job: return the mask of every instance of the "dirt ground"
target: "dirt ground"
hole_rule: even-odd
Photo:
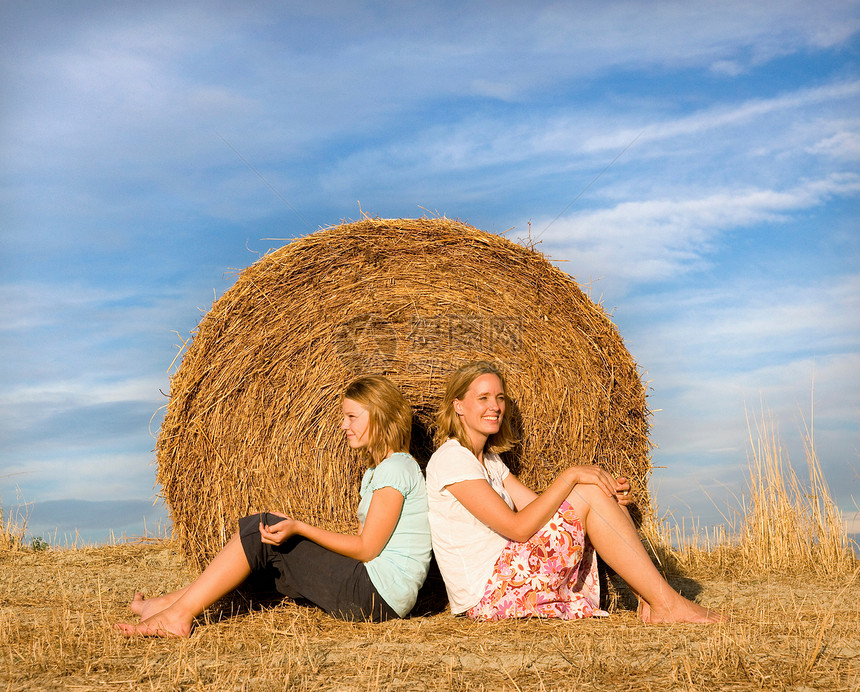
[[[124,639],[111,630],[113,621],[134,621],[127,605],[136,590],[154,594],[182,586],[192,579],[166,541],[81,549],[0,551],[0,690],[323,690],[382,689],[427,690],[643,690],[656,689],[761,690],[860,690],[860,589],[857,574],[841,583],[821,583],[763,575],[756,582],[691,576],[671,580],[674,586],[707,606],[723,609],[732,619],[716,626],[645,626],[631,610],[617,609],[609,618],[567,622],[531,620],[478,624],[440,612],[382,624],[338,622],[311,607],[290,603],[249,611],[235,600],[220,604],[201,618],[190,640]]]

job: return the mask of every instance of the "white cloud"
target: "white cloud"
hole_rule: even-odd
[[[637,138],[641,144],[702,134],[718,129],[742,124],[782,111],[793,111],[818,107],[822,104],[840,101],[856,101],[860,93],[860,81],[850,81],[800,90],[769,99],[752,100],[740,104],[724,105],[702,110],[688,116],[646,125],[640,128],[621,130],[605,135],[591,137],[585,141],[582,147],[584,151],[589,152],[609,150],[618,151]]]
[[[710,70],[715,73],[728,75],[734,77],[744,72],[744,67],[735,60],[719,60],[710,65]]]
[[[578,58],[588,66],[595,62],[621,64],[630,63],[680,66],[707,65],[735,54],[754,64],[812,45],[820,48],[838,45],[857,31],[860,23],[850,4],[832,2],[815,6],[822,11],[810,12],[810,6],[801,0],[783,1],[778,4],[735,2],[681,4],[634,0],[625,2],[566,5],[557,2],[536,15],[537,43],[545,51],[568,45],[574,36],[579,47]],[[516,22],[515,28],[528,34],[529,21]]]
[[[119,450],[87,450],[86,454],[81,454],[79,450],[63,451],[59,450],[28,459],[22,463],[15,461],[9,463],[0,477],[0,501],[9,506],[13,501],[24,502],[58,500],[68,498],[95,500],[126,498],[155,497],[155,479],[154,454],[145,448],[136,453]]]
[[[112,382],[105,382],[92,379],[92,375],[73,379],[34,383],[9,389],[3,396],[3,405],[13,408],[26,404],[49,409],[61,407],[70,409],[116,403],[137,401],[150,403],[158,396],[158,390],[164,387],[167,377],[138,377]],[[10,410],[5,415],[11,415]]]
[[[744,446],[746,438],[746,412],[759,416],[763,409],[787,426],[813,420],[822,428],[860,428],[860,399],[856,393],[860,384],[860,354],[852,354],[801,358],[777,365],[733,366],[729,356],[725,362],[715,362],[712,369],[706,359],[692,363],[684,355],[684,351],[666,342],[662,359],[646,360],[654,354],[650,351],[644,352],[642,362],[648,364],[652,405],[660,409],[654,420],[662,451],[672,454],[715,453]],[[684,362],[674,366],[667,361],[674,355]]]
[[[503,82],[493,81],[482,79],[477,79],[471,84],[475,94],[482,96],[486,96],[505,101],[513,100],[515,96],[515,89],[511,84]]]
[[[69,312],[94,311],[96,306],[108,304],[120,304],[139,295],[130,287],[106,289],[80,284],[75,286],[42,284],[31,281],[26,283],[0,285],[0,331],[18,331],[29,330],[48,325],[56,325],[64,322]]]
[[[431,120],[381,143],[374,141],[340,158],[323,173],[320,183],[329,198],[365,185],[367,170],[392,187],[392,197],[412,196],[431,181],[437,189],[453,176],[472,175],[469,189],[456,184],[465,200],[492,190],[522,191],[541,186],[560,192],[559,209],[568,201],[576,201],[582,192],[591,203],[598,192],[605,199],[629,200],[647,196],[656,205],[683,185],[696,188],[685,193],[710,196],[690,204],[714,204],[712,214],[732,215],[713,191],[734,187],[726,193],[733,197],[746,194],[743,211],[789,208],[780,200],[760,199],[765,195],[799,195],[798,179],[804,177],[833,178],[823,183],[833,185],[837,181],[834,160],[852,161],[850,146],[860,134],[860,124],[843,113],[852,110],[860,94],[860,80],[801,89],[775,97],[708,106],[683,117],[665,117],[665,110],[676,108],[675,100],[657,96],[646,103],[618,102],[607,112],[604,100],[595,105],[585,102],[567,109],[539,108],[528,113],[470,114],[442,124]],[[672,266],[653,261],[650,274],[667,270]],[[751,220],[766,218],[759,211]]]
[[[860,313],[860,275],[846,275],[803,281],[791,276],[777,283],[764,276],[737,278],[706,287],[687,282],[680,288],[653,294],[631,292],[619,311],[625,343],[645,373],[653,416],[654,463],[670,469],[656,472],[659,505],[685,514],[687,505],[709,521],[721,520],[708,495],[723,509],[743,487],[750,439],[748,416],[775,420],[788,458],[805,478],[803,433],[814,430],[815,448],[831,490],[843,509],[851,505],[851,488],[856,487],[860,460],[860,323],[851,317]]]
[[[763,368],[734,377],[710,377],[704,372],[690,372],[679,395],[660,396],[661,378],[655,378],[656,401],[668,404],[667,408],[655,414],[652,439],[659,445],[652,454],[655,466],[653,489],[660,507],[678,512],[680,517],[694,515],[710,523],[721,523],[720,510],[728,516],[748,487],[748,461],[753,445],[759,442],[759,425],[763,422],[772,427],[786,462],[792,465],[802,482],[807,478],[807,436],[811,434],[819,463],[833,498],[844,511],[856,507],[860,460],[860,407],[855,396],[853,402],[846,401],[845,388],[860,386],[856,374],[860,359],[852,357],[830,359],[827,363],[807,361],[771,369]]]
[[[71,498],[94,499],[140,497],[149,494],[154,483],[153,450],[167,400],[161,393],[169,390],[168,376],[131,376],[111,382],[104,378],[98,368],[86,367],[78,376],[65,379],[34,379],[22,385],[7,387],[0,402],[0,431],[4,452],[4,472],[0,476],[0,500],[9,501],[18,489],[25,501]]]
[[[587,267],[592,277],[611,276],[613,283],[675,280],[680,274],[702,268],[714,248],[713,243],[721,236],[756,223],[771,223],[784,220],[789,213],[814,207],[834,196],[853,195],[860,192],[860,177],[852,175],[833,175],[826,179],[807,181],[785,191],[758,189],[727,190],[692,199],[660,199],[637,202],[623,202],[611,208],[573,214],[559,219],[539,218],[530,220],[536,236],[545,242],[547,252],[557,258],[576,257],[576,267]],[[517,227],[524,228],[528,222],[521,222]]]
[[[7,120],[17,140],[28,144],[17,158],[32,157],[36,142],[88,152],[99,143],[134,142],[129,125],[133,123],[141,158],[169,152],[203,155],[201,132],[224,131],[247,149],[252,141],[258,144],[250,153],[259,162],[275,147],[283,154],[301,144],[347,131],[382,126],[431,101],[476,94],[510,101],[566,80],[588,79],[617,66],[737,65],[736,53],[748,46],[772,45],[767,54],[791,52],[808,44],[830,45],[846,40],[859,23],[837,2],[811,12],[802,2],[758,9],[749,3],[681,9],[663,4],[619,3],[535,8],[516,5],[458,8],[455,33],[440,7],[415,8],[408,15],[379,13],[367,8],[343,6],[315,12],[295,7],[278,14],[251,3],[241,8],[219,7],[217,13],[182,3],[152,11],[121,10],[108,5],[90,12],[87,23],[72,20],[60,46],[32,44],[16,62],[26,74]],[[645,138],[662,138],[692,133],[799,103],[790,98],[748,103],[747,109],[724,109],[651,127]],[[584,150],[618,149],[638,131],[589,138]],[[267,40],[259,35],[264,24],[283,25],[283,41]],[[825,88],[804,93],[805,99],[837,98]],[[202,68],[212,57],[213,45],[218,45],[219,71]],[[307,31],[324,27],[323,40],[307,42]],[[148,146],[159,136],[163,146]]]
[[[815,155],[823,155],[838,159],[856,162],[860,160],[860,123],[853,123],[852,130],[841,130],[815,143],[807,148],[808,152]]]
[[[666,292],[637,297],[632,295],[625,303],[625,314],[637,316],[641,331],[636,337],[638,350],[647,350],[653,363],[667,365],[667,371],[693,361],[704,367],[709,363],[716,373],[731,370],[734,363],[761,362],[781,366],[787,361],[812,357],[816,354],[849,354],[860,350],[860,325],[845,316],[860,314],[860,275],[836,277],[825,283],[800,283],[788,280],[778,285],[766,280],[738,279],[714,288],[697,288],[690,286],[682,293]],[[678,371],[679,378],[689,376],[682,370]]]
[[[685,297],[663,294],[632,301],[624,311],[640,314],[624,335],[649,383],[649,405],[655,410],[652,439],[658,446],[654,453],[655,465],[669,465],[670,472],[661,472],[661,505],[677,508],[687,501],[703,511],[712,511],[699,490],[707,489],[723,503],[741,486],[750,442],[750,419],[775,420],[788,457],[804,478],[804,433],[814,431],[814,442],[824,474],[843,509],[850,500],[860,463],[860,325],[845,316],[860,313],[860,276],[842,278],[824,286],[788,284],[779,288],[752,282],[728,285],[713,293],[689,291]]]

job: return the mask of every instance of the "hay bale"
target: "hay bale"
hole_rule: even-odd
[[[492,359],[504,366],[515,401],[510,413],[523,441],[507,460],[525,482],[540,491],[568,464],[596,463],[633,481],[640,510],[649,508],[646,484],[650,472],[647,413],[644,390],[634,362],[608,317],[570,278],[535,251],[457,221],[425,218],[414,220],[368,219],[322,230],[269,253],[244,271],[203,319],[171,384],[170,400],[157,445],[157,477],[171,514],[175,538],[192,563],[205,562],[225,543],[240,516],[266,509],[279,509],[327,527],[353,526],[363,463],[348,448],[339,429],[339,394],[347,382],[361,374],[386,374],[401,388],[415,410],[414,453],[423,466],[429,457],[433,415],[451,370],[474,359]]]

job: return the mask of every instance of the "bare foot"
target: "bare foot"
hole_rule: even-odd
[[[164,610],[175,602],[181,595],[184,591],[184,588],[179,591],[152,598],[146,598],[142,592],[136,592],[130,606],[131,611],[139,616],[141,620],[145,620]]]
[[[118,623],[114,624],[114,628],[125,636],[130,637],[136,636],[173,637],[189,637],[192,630],[192,620],[188,618],[175,616],[168,610],[164,610],[136,624]]]
[[[712,624],[724,621],[725,617],[721,613],[703,607],[685,598],[679,596],[669,604],[661,608],[653,607],[641,599],[638,611],[639,618],[646,624],[671,623],[681,623]]]
[[[143,613],[149,601],[153,599],[145,599],[143,592],[136,592],[130,606],[131,611],[142,618],[143,618]]]

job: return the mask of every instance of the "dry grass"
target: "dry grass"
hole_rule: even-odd
[[[6,510],[0,504],[0,551],[15,551],[23,548],[25,544],[25,537],[27,525],[27,517],[19,511],[14,513]]]
[[[833,523],[834,507],[814,456],[811,490],[792,477],[772,434],[763,434],[750,461],[751,498],[739,543],[673,550],[660,545],[665,565],[671,562],[670,583],[685,595],[708,606],[722,609],[732,619],[716,626],[644,626],[630,609],[617,608],[610,618],[570,622],[537,620],[477,624],[445,613],[380,624],[339,622],[310,607],[287,603],[265,609],[249,609],[238,599],[221,602],[204,614],[190,640],[123,639],[111,629],[112,622],[132,620],[127,605],[136,590],[157,593],[184,585],[195,576],[183,565],[176,544],[163,540],[95,548],[0,551],[0,689],[15,690],[454,690],[635,690],[700,689],[747,690],[860,690],[860,589],[857,560],[838,548],[847,546],[843,528]]]
[[[717,626],[643,626],[632,611],[617,611],[609,619],[568,622],[531,620],[489,624],[471,622],[441,614],[376,625],[335,621],[314,609],[289,603],[228,618],[223,606],[210,610],[190,640],[124,640],[111,629],[111,623],[132,617],[125,605],[138,587],[150,592],[182,585],[190,578],[169,542],[70,550],[2,552],[0,561],[0,688],[11,690],[216,690],[471,689],[475,690],[576,689],[798,689],[856,690],[860,684],[860,618],[857,582],[786,580],[765,576],[753,582],[690,576],[673,583],[709,605],[724,608],[734,620]]]
[[[668,522],[650,518],[642,529],[652,542],[660,548],[660,556],[668,568],[680,573],[690,571],[743,579],[754,579],[764,573],[787,576],[811,574],[824,581],[849,579],[858,566],[853,546],[847,535],[841,514],[833,500],[822,471],[811,432],[807,431],[804,436],[808,482],[804,483],[796,473],[779,439],[775,424],[764,417],[750,421],[750,450],[748,462],[748,492],[740,501],[740,509],[728,524],[720,527],[713,533],[668,529]]]

